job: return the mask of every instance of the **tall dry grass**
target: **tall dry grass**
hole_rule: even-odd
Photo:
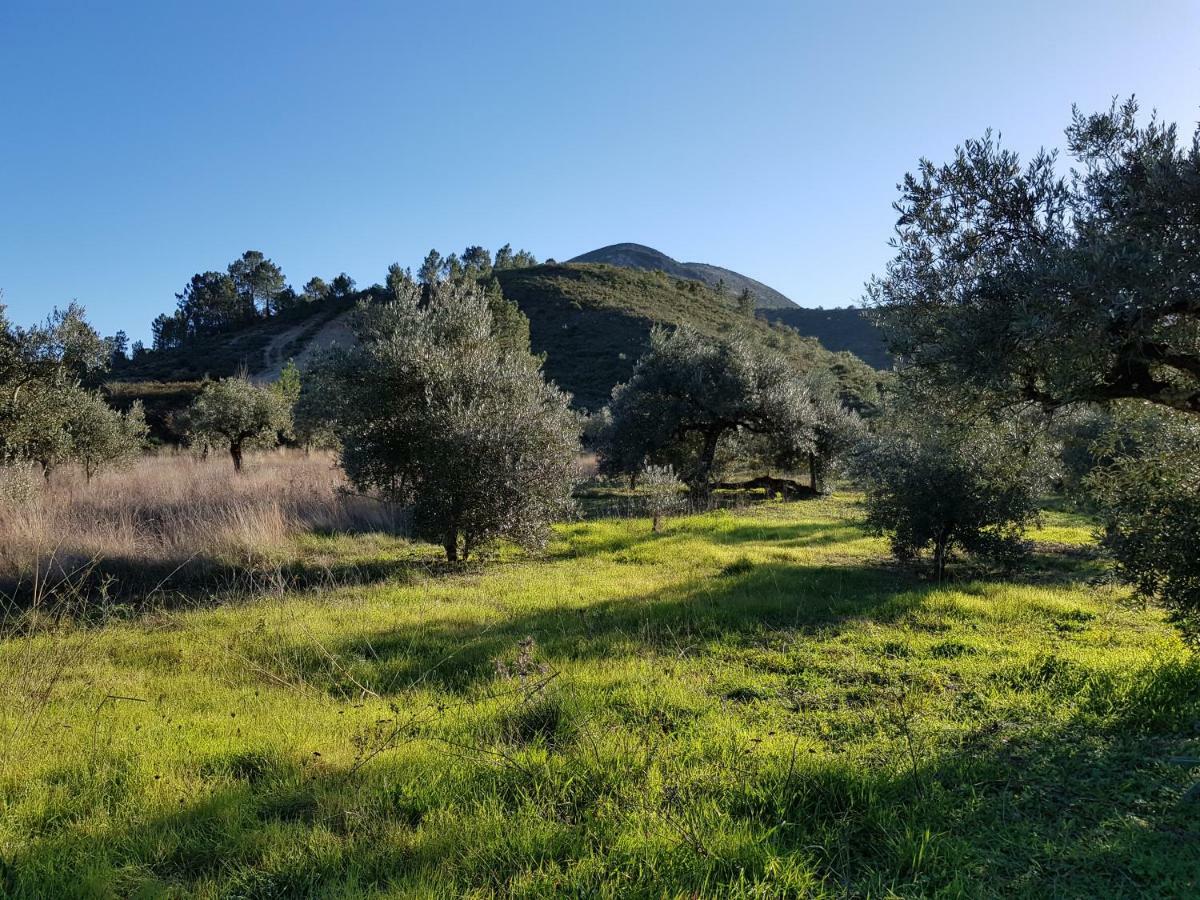
[[[94,565],[157,573],[197,561],[240,567],[271,556],[299,533],[310,531],[346,532],[401,531],[401,514],[396,508],[345,491],[345,481],[330,455],[283,450],[249,456],[242,474],[237,475],[224,455],[205,459],[186,454],[147,455],[124,469],[100,474],[87,483],[80,471],[57,471],[49,485],[39,485],[40,477],[12,470],[0,474],[7,482],[0,494],[0,582],[10,586],[66,577],[72,572]]]

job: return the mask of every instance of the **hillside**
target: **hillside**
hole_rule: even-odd
[[[350,336],[344,328],[345,319],[360,297],[370,296],[370,290],[349,297],[329,299],[299,307],[286,313],[252,323],[240,328],[196,337],[180,348],[148,352],[123,364],[112,373],[116,381],[189,381],[225,377],[244,369],[252,375],[266,377],[275,375],[290,357],[300,363],[315,350],[327,347],[336,340],[344,341]]]
[[[852,355],[831,353],[815,340],[760,319],[748,318],[737,310],[735,294],[721,294],[694,280],[672,277],[663,272],[592,264],[557,264],[495,271],[504,293],[529,317],[532,351],[546,355],[546,375],[573,394],[578,407],[594,411],[606,402],[614,385],[627,379],[635,362],[648,347],[650,330],[656,324],[690,326],[711,337],[726,334],[738,327],[750,327],[805,368],[828,368],[858,393],[870,393],[875,376],[869,367]],[[141,395],[134,382],[195,383],[206,377],[224,377],[244,369],[257,378],[273,378],[289,357],[302,364],[316,351],[351,339],[346,325],[354,300],[350,298],[310,305],[235,331],[201,337],[178,349],[148,353],[114,371],[113,397],[126,404]],[[159,386],[149,384],[145,399],[156,424],[168,421]]]
[[[655,324],[688,325],[709,336],[725,335],[738,327],[750,327],[805,368],[821,367],[833,369],[845,380],[870,380],[874,375],[865,364],[850,355],[830,353],[814,339],[803,337],[792,330],[739,314],[733,295],[722,295],[694,280],[675,278],[662,271],[649,271],[607,265],[570,263],[497,271],[505,296],[517,304],[530,320],[532,351],[546,354],[545,370],[548,376],[575,396],[576,404],[591,411],[605,404],[614,385],[627,380],[636,361],[648,348],[650,330]]]
[[[765,309],[759,311],[759,316],[771,322],[778,322],[788,326],[803,335],[814,337],[828,350],[852,353],[876,369],[890,370],[894,361],[888,351],[881,331],[865,317],[863,310],[853,307],[829,309],[794,307],[789,309]]]
[[[696,280],[714,288],[723,282],[728,293],[735,297],[747,289],[755,301],[755,307],[762,309],[789,309],[795,306],[793,301],[778,291],[748,276],[722,267],[705,263],[680,262],[656,249],[634,243],[619,243],[585,253],[570,259],[570,263],[596,263],[648,271],[661,271],[678,278]]]
[[[700,281],[712,288],[723,282],[729,294],[734,298],[744,289],[750,290],[761,318],[789,326],[803,335],[816,338],[827,350],[851,352],[876,369],[890,370],[892,361],[879,330],[855,308],[821,310],[797,306],[794,301],[772,288],[752,278],[722,267],[703,263],[682,263],[655,249],[635,243],[619,243],[585,253],[572,259],[570,263],[597,263],[629,269],[663,272],[676,278]]]

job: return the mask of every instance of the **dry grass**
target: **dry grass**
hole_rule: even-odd
[[[399,513],[388,505],[344,492],[344,479],[329,454],[305,455],[297,451],[276,451],[249,457],[242,475],[235,475],[227,458],[218,455],[207,460],[184,454],[146,456],[124,470],[102,473],[87,483],[80,472],[58,471],[49,485],[21,490],[20,473],[8,472],[9,488],[0,498],[0,581],[10,586],[48,578],[59,579],[92,563],[154,573],[199,560],[236,568],[275,556],[297,533],[308,532],[399,531]]]

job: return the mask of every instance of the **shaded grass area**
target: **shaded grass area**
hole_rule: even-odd
[[[1200,668],[1156,612],[1131,607],[1121,590],[1087,583],[1087,561],[1057,558],[1052,577],[931,584],[885,561],[882,542],[859,532],[849,498],[680,518],[655,535],[645,520],[595,521],[560,527],[545,559],[504,556],[485,569],[290,595],[82,630],[61,623],[0,647],[0,674],[6,697],[0,777],[0,893],[16,896],[647,896],[1190,896],[1200,880],[1200,803],[1189,797],[1200,771]],[[1088,543],[1087,523],[1050,521],[1055,545]],[[331,558],[350,546],[316,536],[308,540]]]

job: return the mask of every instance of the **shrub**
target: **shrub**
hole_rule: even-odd
[[[888,537],[895,556],[910,560],[931,549],[938,578],[942,579],[949,556],[957,548],[1011,564],[1022,553],[1024,529],[1036,518],[1044,473],[1033,453],[1011,441],[1002,428],[900,427],[868,440],[856,458],[856,475],[864,486],[868,528]]]
[[[652,530],[656,533],[660,531],[662,518],[680,509],[682,502],[681,493],[685,487],[670,466],[651,466],[644,467],[641,474],[640,483],[645,497],[646,507],[652,519]]]
[[[1095,469],[1088,477],[1088,484],[1099,502],[1106,527],[1106,545],[1115,558],[1118,572],[1133,584],[1140,597],[1159,599],[1190,642],[1200,643],[1200,439],[1200,425],[1191,417],[1172,412],[1157,412],[1145,409],[1126,419],[1126,428],[1113,431],[1110,440],[1123,442],[1108,465]]]

